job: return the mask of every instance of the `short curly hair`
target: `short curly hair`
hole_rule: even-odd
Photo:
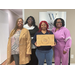
[[[65,26],[65,22],[62,18],[56,18],[54,21],[54,25],[56,28],[56,23],[58,19],[59,19],[63,22],[62,23],[63,28]]]

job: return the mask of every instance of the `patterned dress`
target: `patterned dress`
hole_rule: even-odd
[[[18,54],[19,54],[19,38],[21,31],[22,30],[18,30],[11,38],[11,55]]]

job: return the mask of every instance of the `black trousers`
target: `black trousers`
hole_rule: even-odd
[[[38,65],[38,60],[35,54],[36,49],[32,49],[31,60],[28,64],[25,65]]]
[[[12,55],[14,59],[16,65],[19,65],[19,54],[16,54]]]

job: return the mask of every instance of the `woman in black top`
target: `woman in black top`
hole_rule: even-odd
[[[48,23],[45,21],[41,21],[39,25],[39,31],[35,34],[33,39],[32,42],[37,48],[36,51],[36,55],[38,59],[38,63],[39,65],[43,65],[44,63],[45,58],[46,59],[47,65],[52,65],[52,60],[53,54],[52,45],[48,46],[38,46],[37,43],[37,38],[36,40],[37,35],[41,35],[54,34],[50,31],[48,31]],[[54,44],[55,46],[56,44],[56,39]]]
[[[34,34],[39,30],[35,23],[35,20],[33,16],[29,16],[26,21],[24,25],[24,28],[28,29],[30,33],[31,39],[33,39]],[[31,61],[27,64],[30,65],[37,65],[38,63],[37,57],[36,57],[35,53],[36,49],[35,45],[32,44],[32,50]]]

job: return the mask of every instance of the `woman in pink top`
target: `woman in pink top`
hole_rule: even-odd
[[[55,47],[54,48],[54,55],[55,65],[60,65],[61,60],[62,58],[62,65],[68,65],[69,49],[71,46],[71,40],[72,42],[71,38],[70,33],[68,29],[64,27],[65,24],[63,19],[61,18],[57,18],[54,22],[54,26],[55,26],[52,30],[52,31],[54,34],[57,41],[57,43]]]

